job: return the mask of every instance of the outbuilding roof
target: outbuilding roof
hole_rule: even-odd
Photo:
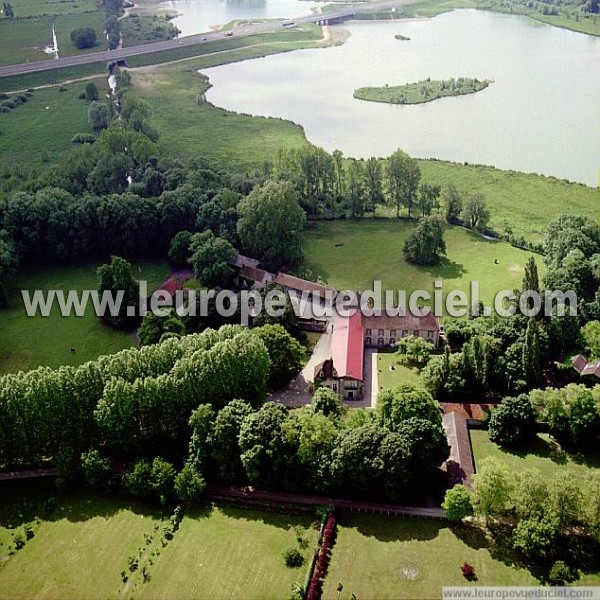
[[[339,377],[344,378],[351,378],[357,380],[362,380],[363,376],[363,367],[364,349],[362,317],[359,310],[349,317],[344,317],[335,312],[331,344],[331,353],[333,361],[333,365]]]

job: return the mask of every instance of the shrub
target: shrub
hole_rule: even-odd
[[[108,459],[101,456],[100,452],[96,450],[92,450],[81,455],[81,466],[84,478],[87,484],[94,488],[103,488],[107,486],[110,480],[111,474],[111,468]]]
[[[463,576],[466,579],[470,581],[474,580],[476,577],[475,570],[474,566],[468,563],[463,563],[460,568]]]
[[[446,513],[447,517],[451,520],[458,521],[473,513],[473,509],[471,501],[471,496],[467,489],[462,485],[457,485],[446,492],[444,501],[442,507]]]
[[[13,541],[15,546],[15,550],[19,550],[24,547],[26,542],[25,538],[21,533],[17,533],[14,537]]]
[[[563,586],[576,580],[577,579],[576,572],[563,561],[556,561],[551,568],[548,577],[548,582],[553,586]]]
[[[188,506],[194,505],[201,498],[206,486],[205,482],[200,473],[190,465],[186,465],[182,470],[175,478],[174,484],[176,498]]]
[[[0,100],[5,100],[9,98],[9,95],[6,93],[0,93]]]
[[[86,143],[93,144],[96,140],[95,136],[91,134],[79,133],[80,134],[75,134],[71,140],[72,143],[79,144],[84,144]]]
[[[97,40],[97,36],[95,30],[89,27],[86,27],[73,30],[70,35],[72,43],[79,49],[91,48],[96,45]]]
[[[6,113],[11,112],[11,109],[7,106],[0,106],[0,113]]]
[[[63,85],[60,85],[58,89],[59,92],[63,92],[67,91],[67,87]]]
[[[294,548],[289,548],[284,551],[283,555],[285,563],[288,568],[297,568],[301,567],[304,563],[304,558],[298,549]]]
[[[13,109],[17,107],[17,103],[13,100],[15,99],[9,99],[11,100],[7,100],[2,103],[2,106],[8,107],[9,109]]]

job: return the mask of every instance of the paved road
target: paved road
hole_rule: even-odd
[[[0,67],[0,77],[8,76],[101,62],[117,61],[128,57],[175,49],[181,47],[208,44],[215,41],[224,39],[225,31],[217,31],[182,37],[166,41],[156,42],[119,49],[98,52],[49,60],[11,65]],[[418,0],[382,0],[363,5],[351,10],[346,9],[334,11],[324,14],[313,14],[294,19],[295,24],[320,22],[325,19],[332,20],[348,18],[359,12],[366,12],[383,11],[404,4],[411,4]],[[234,36],[239,37],[279,31],[285,29],[280,20],[244,25],[235,28]]]

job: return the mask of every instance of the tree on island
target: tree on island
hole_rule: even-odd
[[[440,255],[446,255],[446,245],[443,238],[444,230],[444,225],[441,219],[436,216],[429,216],[424,218],[406,239],[403,247],[403,251],[405,259],[411,262],[421,265],[431,265],[438,264],[440,260]]]

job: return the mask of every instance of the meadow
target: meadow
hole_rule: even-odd
[[[42,165],[50,165],[58,161],[62,155],[73,147],[71,140],[76,133],[94,134],[88,123],[87,113],[90,103],[77,97],[85,88],[86,82],[78,82],[64,86],[64,91],[59,91],[59,87],[53,87],[38,89],[26,104],[20,106],[8,113],[0,113],[0,159],[5,167],[14,164],[29,167],[38,167]],[[106,78],[94,79],[101,97],[108,92]]]
[[[46,16],[35,16],[24,18],[18,18],[19,14],[15,6],[16,19],[0,19],[0,65],[5,65],[47,60],[52,60],[53,56],[43,53],[45,46],[52,46],[52,27],[55,26],[60,56],[67,56],[98,51],[106,49],[103,33],[105,14],[98,10],[91,12],[79,12]],[[96,31],[98,42],[95,47],[83,50],[77,49],[70,40],[71,31],[83,27],[91,27]]]
[[[525,263],[532,254],[499,241],[486,239],[478,234],[459,227],[447,226],[445,234],[448,255],[436,266],[422,266],[406,263],[402,250],[405,239],[415,226],[413,222],[373,219],[359,222],[343,221],[312,223],[307,230],[305,248],[306,264],[313,272],[338,289],[371,290],[374,280],[380,280],[384,290],[424,290],[433,293],[435,279],[443,279],[443,292],[458,289],[469,292],[471,280],[480,283],[481,300],[490,305],[496,292],[521,286]],[[543,265],[538,255],[538,267],[543,275]]]
[[[115,495],[109,497],[85,493],[70,494],[58,500],[58,507],[48,515],[43,502],[34,507],[30,500],[19,521],[15,523],[15,514],[35,489],[31,484],[24,485],[13,482],[2,486],[17,487],[30,494],[19,502],[6,502],[8,510],[0,508],[0,576],[0,597],[22,598],[43,597],[91,599],[96,598],[192,598],[205,597],[228,598],[283,598],[290,594],[293,582],[304,580],[306,568],[287,569],[281,553],[289,547],[297,547],[296,528],[302,531],[308,547],[303,551],[306,558],[315,546],[317,533],[311,525],[311,516],[296,517],[249,510],[208,505],[203,509],[187,513],[173,539],[165,545],[161,544],[162,528],[168,521],[169,512]],[[26,523],[30,523],[35,535],[22,548],[10,555],[15,533],[21,532]],[[134,571],[128,568],[131,556],[137,559],[138,568]],[[122,572],[126,573],[128,581],[123,581]],[[46,495],[52,490],[46,485]]]
[[[330,600],[338,598],[338,584],[343,584],[343,598],[353,595],[358,598],[397,599],[440,598],[443,586],[537,585],[537,581],[531,573],[500,554],[490,541],[477,528],[450,526],[444,522],[430,520],[368,515],[353,516],[343,515],[338,519],[339,530],[324,588],[323,599]],[[475,567],[477,581],[469,583],[462,576],[460,567],[466,561]]]
[[[137,342],[133,333],[114,330],[106,326],[94,315],[91,306],[83,317],[72,316],[67,318],[61,316],[56,305],[48,317],[27,317],[21,296],[20,290],[77,290],[96,290],[98,283],[96,270],[100,262],[78,266],[54,266],[25,270],[8,287],[9,308],[2,311],[0,319],[0,374],[30,369],[40,366],[58,367],[62,365],[78,365],[104,354],[110,354],[133,345]],[[165,261],[134,263],[134,277],[146,279],[150,290],[155,287],[168,276],[169,268]]]
[[[593,469],[600,468],[600,454],[585,456],[568,452],[564,449],[552,438],[548,434],[540,433],[530,446],[521,450],[505,450],[490,440],[487,431],[481,430],[471,430],[470,434],[473,453],[476,465],[489,456],[504,461],[513,473],[520,473],[528,469],[537,469],[545,478],[550,479],[558,473],[566,470],[573,478],[583,482]]]

